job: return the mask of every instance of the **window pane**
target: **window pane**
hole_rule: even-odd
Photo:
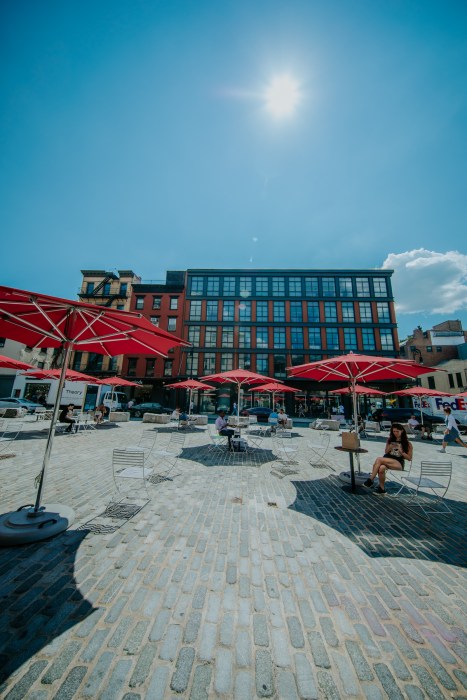
[[[272,280],[272,295],[275,296],[284,296],[285,294],[285,281],[283,277],[273,277]]]
[[[269,356],[266,354],[256,354],[256,369],[257,373],[268,375],[269,374],[268,361]]]
[[[274,301],[274,306],[274,318],[273,316],[275,322],[284,322],[285,320],[285,302]]]
[[[291,345],[292,349],[303,349],[304,345],[303,336],[303,328],[299,327],[300,328],[291,328]]]
[[[152,359],[146,359],[145,377],[146,376],[152,376],[154,375],[155,363],[155,359],[150,358]]]
[[[305,278],[305,295],[315,297],[319,295],[318,278],[314,277],[310,278]]]
[[[207,301],[206,312],[206,320],[209,321],[217,321],[218,319],[218,301]]]
[[[176,331],[177,318],[175,317],[169,317],[168,320],[168,331]]]
[[[203,291],[203,277],[199,276],[201,277],[192,277],[191,280],[191,295],[195,296],[198,295],[202,295]]]
[[[226,296],[235,296],[235,277],[224,277],[223,280],[223,295]]]
[[[257,277],[256,280],[256,295],[259,296],[268,296],[268,278],[266,277]]]
[[[138,310],[140,310],[144,308],[144,297],[136,297],[135,308]]]
[[[320,321],[319,314],[319,303],[317,302],[307,302],[308,320],[308,322],[318,322]]]
[[[240,353],[238,357],[238,365],[240,369],[245,369],[250,370],[251,368],[251,355],[247,353]]]
[[[252,288],[252,277],[240,277],[239,284],[239,295],[244,298],[251,296]]]
[[[191,326],[188,330],[188,341],[194,345],[199,346],[200,340],[200,327],[198,326]]]
[[[136,376],[137,362],[137,358],[129,358],[128,361],[128,376]]]
[[[373,329],[367,329],[362,329],[362,334],[363,350],[375,350],[375,344],[374,333]]]
[[[152,306],[153,309],[160,309],[161,307],[161,297],[153,297]]]
[[[389,351],[394,349],[393,337],[391,329],[384,329],[380,329],[381,346],[382,350],[385,350]]]
[[[186,371],[187,375],[191,376],[195,375],[196,377],[198,374],[198,366],[199,354],[196,352],[187,352]]]
[[[150,321],[154,326],[158,327],[159,325],[160,318],[156,316],[152,316],[150,317]]]
[[[342,316],[343,322],[353,322],[355,321],[354,314],[354,306],[352,302],[342,302]]]
[[[171,297],[170,300],[170,308],[171,310],[175,310],[178,309],[178,297]]]
[[[298,301],[291,301],[290,304],[290,314],[291,322],[302,322],[303,320],[302,307],[302,303]]]
[[[268,322],[268,301],[257,301],[256,304],[256,318],[257,322]]]
[[[352,283],[352,278],[339,278],[339,293],[341,297],[349,297],[353,296]]]
[[[215,353],[205,353],[203,361],[203,374],[211,374],[215,373]]]
[[[310,349],[321,349],[321,333],[319,328],[308,328],[309,341],[309,345]]]
[[[328,350],[339,350],[339,345],[338,332],[337,328],[326,328],[326,342]]]
[[[336,296],[335,283],[335,282],[334,278],[323,277],[322,282],[323,296],[332,297]]]
[[[278,355],[274,354],[274,376],[279,377],[286,377],[286,355]]]
[[[222,346],[225,347],[233,347],[234,336],[234,332],[233,328],[228,327],[224,327],[222,330]]]
[[[207,295],[210,296],[219,296],[219,278],[217,277],[209,277],[208,275],[207,280]]]
[[[234,301],[224,301],[223,304],[223,320],[226,321],[234,321]]]
[[[189,315],[190,320],[201,320],[201,301],[191,301],[190,304],[190,317]]]
[[[286,346],[286,332],[285,328],[274,328],[274,347],[277,348],[285,348]]]
[[[268,327],[257,327],[256,332],[256,346],[259,348],[268,348],[269,344],[268,335]]]
[[[373,278],[374,293],[376,297],[387,297],[387,287],[385,278]]]
[[[336,322],[337,320],[337,312],[336,303],[334,302],[325,302],[324,306],[325,308],[325,321],[328,322]]]
[[[239,320],[242,321],[250,321],[251,319],[251,301],[241,301],[239,304]]]
[[[361,322],[372,322],[371,304],[368,302],[360,302],[359,305],[360,316]]]
[[[300,365],[305,363],[305,359],[304,355],[292,354],[291,359],[291,365],[294,366]]]
[[[357,343],[356,330],[353,328],[344,328],[344,341],[345,349],[352,350],[357,350]]]
[[[368,278],[364,278],[356,277],[356,289],[358,297],[369,297],[370,295],[369,281]]]
[[[231,353],[223,353],[221,356],[221,372],[223,372],[228,371],[233,369],[233,354]]]
[[[251,348],[251,331],[250,327],[239,327],[239,348]]]
[[[289,296],[294,297],[302,297],[301,277],[289,277]]]
[[[377,302],[377,315],[379,323],[383,322],[390,323],[390,317],[389,304],[386,302]]]
[[[207,326],[205,329],[205,339],[204,343],[205,347],[217,347],[217,328],[212,326]]]

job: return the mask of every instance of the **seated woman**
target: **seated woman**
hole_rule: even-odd
[[[400,470],[404,469],[405,460],[412,461],[413,451],[413,446],[409,441],[405,430],[400,423],[392,423],[390,434],[386,444],[384,456],[376,459],[373,465],[371,476],[364,482],[364,486],[368,487],[372,487],[377,474],[379,478],[379,485],[375,492],[379,494],[385,494],[385,481],[387,469]]]

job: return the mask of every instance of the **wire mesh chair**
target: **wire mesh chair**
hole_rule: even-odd
[[[277,431],[275,435],[272,438],[274,452],[278,460],[287,464],[296,463],[296,458],[298,453],[298,449],[292,436],[291,431],[284,430],[282,431]]]
[[[395,496],[397,496],[403,493],[403,489],[407,489],[409,493],[408,506],[419,508],[422,513],[429,518],[433,514],[452,514],[453,511],[448,504],[445,499],[446,494],[449,488],[452,476],[452,462],[448,461],[439,462],[431,461],[422,461],[420,465],[420,474],[414,474],[412,469],[407,476],[400,476],[401,487]]]
[[[186,436],[184,432],[176,431],[171,433],[167,447],[156,450],[152,454],[158,459],[155,465],[155,469],[166,468],[163,472],[158,471],[151,474],[148,480],[152,483],[158,483],[162,481],[169,480],[169,476],[173,471],[176,465],[181,452],[185,444]]]
[[[334,468],[326,457],[326,453],[328,452],[330,444],[330,436],[329,431],[323,431],[318,434],[314,442],[307,442],[307,447],[309,451],[309,460],[311,465],[315,467],[326,467],[335,472]]]
[[[145,456],[143,450],[133,449],[114,449],[112,455],[112,464],[113,478],[116,490],[119,496],[124,496],[131,497],[137,495],[139,489],[143,489],[147,498],[149,498],[146,482],[147,477],[150,475],[151,470],[145,466]]]
[[[22,423],[15,422],[2,420],[0,423],[0,455],[5,456],[5,451],[18,436],[21,431],[23,427]]]

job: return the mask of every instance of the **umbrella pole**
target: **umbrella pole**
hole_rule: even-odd
[[[189,410],[188,414],[190,417],[191,413],[192,395],[192,388],[190,388],[189,391]]]

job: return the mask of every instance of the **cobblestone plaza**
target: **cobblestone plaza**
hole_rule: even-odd
[[[414,464],[423,459],[451,459],[454,477],[447,497],[454,513],[425,519],[402,501],[363,490],[354,495],[344,490],[336,474],[349,466],[347,456],[332,449],[342,440],[333,432],[328,457],[334,469],[310,465],[308,444],[317,434],[306,427],[294,428],[292,441],[298,451],[290,463],[277,462],[266,437],[263,451],[251,460],[244,455],[208,450],[207,430],[188,431],[182,453],[168,479],[146,485],[150,500],[130,519],[113,520],[115,531],[93,528],[115,492],[112,470],[112,450],[138,444],[145,424],[130,421],[75,435],[56,435],[44,500],[73,506],[77,522],[64,534],[44,543],[0,550],[0,675],[0,697],[10,700],[59,700],[83,698],[138,700],[232,698],[239,700],[270,697],[288,700],[315,698],[467,698],[465,523],[467,451],[456,446],[439,455],[440,442],[414,442]],[[1,460],[0,513],[34,500],[34,483],[45,447],[45,424],[30,422],[7,451],[15,455]],[[364,471],[383,452],[384,437],[365,440]],[[170,439],[170,429],[159,429],[154,450],[163,449]]]

